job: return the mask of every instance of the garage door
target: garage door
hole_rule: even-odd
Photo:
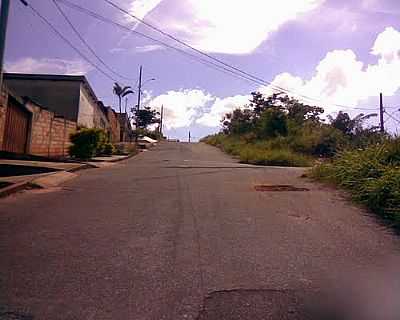
[[[30,116],[29,112],[20,104],[17,101],[10,97],[8,100],[8,105],[6,114],[5,131],[3,146],[3,150],[6,151],[16,153],[25,153],[27,145]]]

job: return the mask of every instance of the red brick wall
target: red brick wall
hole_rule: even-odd
[[[1,91],[0,94],[0,151],[2,148],[3,144],[3,140],[5,128],[5,124],[7,107],[7,99],[8,95],[6,91],[7,90],[0,90]]]
[[[54,115],[53,113],[31,104],[29,109],[33,112],[32,119],[30,136],[29,147],[29,153],[34,155],[45,156],[47,157],[49,154],[49,147],[50,131],[51,123],[53,119]]]

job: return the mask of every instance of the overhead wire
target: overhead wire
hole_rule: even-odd
[[[392,119],[399,123],[400,123],[400,120],[393,116],[394,113],[399,112],[397,111],[396,111],[392,113],[390,114],[385,111],[385,114],[391,118]]]
[[[60,14],[62,15],[64,19],[76,35],[90,52],[91,52],[92,55],[96,57],[99,62],[108,70],[116,76],[126,80],[135,80],[134,78],[130,78],[125,76],[121,74],[116,71],[105,62],[95,51],[90,45],[84,38],[82,35],[74,25],[64,11],[55,0],[52,0],[52,1]]]
[[[241,69],[211,55],[183,41],[167,32],[140,18],[110,0],[103,0],[111,6],[134,19],[139,22],[155,31],[169,38],[190,49],[197,53],[217,62],[240,73],[260,82],[264,85],[267,85],[277,91],[282,91],[285,93],[289,93],[295,96],[300,97],[309,101],[316,101],[326,103],[326,102],[319,98],[310,97],[305,95],[294,92],[294,91],[274,84],[270,81],[265,80],[259,77],[253,75]],[[349,108],[349,106],[339,105],[341,104],[330,103],[331,105],[336,106],[342,108]]]
[[[69,40],[44,16],[29,3],[27,3],[27,7],[29,7],[36,16],[44,23],[60,38],[67,44],[82,58],[93,67],[106,77],[111,80],[117,83],[117,79],[110,75],[93,62],[83,53]]]
[[[160,40],[138,31],[132,29],[115,21],[114,21],[88,9],[75,4],[67,0],[54,0],[60,2],[69,7],[76,10],[86,14],[96,19],[113,25],[131,33],[149,40],[169,49],[171,49],[183,54],[196,61],[214,69],[217,68],[221,72],[229,74],[250,82],[252,83],[256,83],[259,85],[265,85],[264,83],[243,75],[239,73],[220,65],[190,53],[180,48],[175,47],[171,45]]]
[[[86,8],[77,5],[67,0],[52,0],[56,5],[60,12],[77,35],[88,48],[105,67],[114,73],[112,69],[108,67],[106,63],[99,57],[81,35],[56,2],[61,2],[65,5],[89,15],[96,19],[109,23],[132,33],[150,40],[170,49],[177,51],[209,67],[216,68],[221,72],[228,73],[239,78],[261,85],[268,85],[273,89],[277,91],[282,91],[286,93],[291,93],[306,100],[323,102],[323,100],[302,95],[281,87],[277,86],[270,82],[257,77],[210,55],[189,45],[175,37],[167,33],[145,21],[137,17],[109,0],[103,0],[128,15],[136,19],[152,29],[157,31],[179,43],[223,65],[222,66],[181,49],[168,44],[160,40],[130,28],[96,13]],[[117,82],[117,80],[101,69],[94,63],[76,47],[51,24],[48,20],[29,4],[28,7],[64,41],[72,48],[86,61],[105,76],[113,81]],[[330,103],[333,105],[350,110],[354,109],[361,110],[375,110],[375,109],[352,107]],[[117,73],[120,78],[126,78]]]

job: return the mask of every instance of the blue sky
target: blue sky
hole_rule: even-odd
[[[327,114],[345,110],[354,114],[378,107],[378,94],[384,91],[387,110],[390,114],[400,107],[400,4],[398,0],[235,0],[113,0],[118,5],[195,47],[239,68],[298,94],[319,99],[318,101],[304,101],[325,107]],[[223,114],[245,104],[251,91],[259,90],[267,94],[272,92],[272,88],[243,80],[208,67],[176,52],[75,11],[59,2],[61,7],[100,57],[117,72],[130,80],[114,77],[121,83],[136,86],[139,66],[144,65],[144,79],[157,78],[145,85],[144,104],[157,108],[164,104],[166,112],[166,135],[186,139],[189,129],[196,138],[219,130],[219,121]],[[95,69],[58,38],[27,8],[12,0],[5,60],[7,71],[33,73],[85,74],[99,98],[109,105],[116,106],[116,99],[112,93],[113,81]],[[139,32],[144,33],[174,46],[183,47],[116,10],[103,0],[69,0]],[[58,12],[52,0],[30,0],[31,4],[97,65],[108,72],[80,42]],[[389,117],[387,124],[393,132],[399,124]],[[132,96],[129,104],[134,105],[136,97]],[[400,118],[400,113],[394,113],[395,118]]]

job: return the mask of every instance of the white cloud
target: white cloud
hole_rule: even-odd
[[[201,110],[208,104],[214,100],[214,97],[207,93],[199,89],[185,89],[187,90],[169,91],[166,93],[156,97],[149,103],[150,107],[160,109],[161,105],[164,105],[164,110],[165,118],[164,122],[167,129],[183,127],[189,126],[199,115],[202,111]]]
[[[196,122],[198,124],[210,127],[216,127],[220,125],[221,120],[225,114],[233,111],[234,109],[242,107],[248,103],[251,97],[244,95],[237,95],[235,96],[229,97],[221,99],[222,98],[216,98],[209,111],[209,112],[203,114]]]
[[[162,2],[162,0],[133,0],[130,5],[129,12],[141,19],[142,19],[148,14]]]
[[[375,64],[367,65],[360,61],[352,50],[334,50],[328,53],[317,65],[313,76],[309,79],[304,79],[286,72],[277,75],[270,86],[255,88],[261,92],[268,95],[276,91],[277,86],[291,91],[293,96],[306,103],[323,106],[327,114],[343,110],[343,105],[352,108],[358,106],[360,102],[369,98],[378,96],[381,91],[387,96],[393,96],[400,88],[400,32],[390,26],[378,35],[371,52],[379,59]],[[150,106],[158,108],[163,104],[166,111],[165,121],[167,129],[183,127],[195,124],[211,127],[218,127],[223,115],[239,107],[244,107],[251,97],[247,95],[239,95],[223,98],[213,96],[199,89],[187,89],[189,90],[170,91],[151,100]],[[300,95],[319,99],[313,101],[300,96]]]
[[[134,49],[135,52],[141,53],[145,53],[153,51],[162,50],[166,47],[159,45],[146,45],[144,46],[139,46]]]
[[[385,62],[390,63],[400,58],[400,32],[392,27],[388,27],[383,32],[379,34],[376,40],[372,49],[372,54],[379,56],[384,60],[380,61],[383,63]]]
[[[169,7],[159,11],[155,8],[162,2],[158,0],[135,0],[131,6],[131,12],[135,12],[140,17],[145,17],[165,30],[187,41],[192,45],[200,49],[210,52],[216,52],[232,54],[248,54],[255,50],[265,40],[269,37],[272,32],[276,31],[285,23],[297,18],[301,15],[311,11],[321,5],[326,0],[283,0],[277,1],[255,0],[178,0],[172,0]]]
[[[355,53],[351,50],[336,50],[329,52],[316,68],[314,76],[308,80],[304,80],[287,73],[278,74],[273,81],[273,85],[286,88],[298,94],[309,97],[317,98],[321,101],[309,100],[304,101],[311,104],[325,104],[328,113],[343,109],[341,106],[355,107],[362,101],[372,97],[376,97],[381,92],[388,96],[394,95],[400,88],[400,38],[400,32],[390,27],[379,34],[372,48],[372,53],[379,58],[377,64],[366,65],[358,59]],[[273,90],[273,86],[269,86],[260,90],[265,93],[271,93]]]
[[[7,72],[26,73],[49,73],[67,75],[79,75],[86,74],[94,68],[81,60],[74,60],[56,59],[46,58],[36,59],[28,57],[27,58],[23,58],[13,62],[6,63],[5,68]]]

